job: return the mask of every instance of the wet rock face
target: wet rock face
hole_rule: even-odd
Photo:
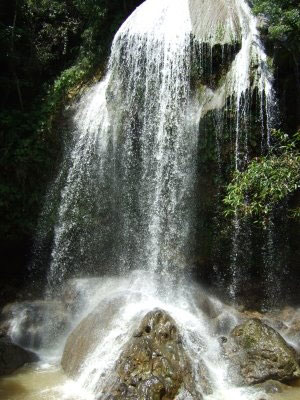
[[[284,382],[300,377],[300,370],[295,352],[275,330],[264,324],[260,320],[252,319],[238,326],[232,331],[228,340],[224,345],[224,351],[230,363],[230,377],[235,383],[240,385],[260,383],[271,379]]]
[[[175,398],[181,388],[185,387],[194,398],[201,399],[200,395],[190,393],[193,391],[191,383],[191,369],[188,358],[185,353],[179,333],[174,320],[165,312],[161,310],[154,310],[145,316],[138,329],[125,348],[116,364],[114,381],[104,389],[104,399],[110,399],[119,400],[123,399],[156,400],[162,399],[167,400]]]
[[[189,0],[189,4],[192,26],[192,33],[195,37],[197,39],[201,41],[204,39],[214,44],[220,44],[222,45],[230,43],[237,40],[240,36],[240,25],[239,20],[233,0]]]
[[[99,376],[98,384],[95,384],[99,391],[95,396],[102,400],[135,400],[169,400],[174,399],[180,390],[185,390],[192,399],[202,399],[201,394],[195,392],[193,374],[189,359],[185,352],[181,337],[175,322],[165,311],[155,309],[144,317],[136,330],[132,332],[111,373]],[[114,301],[101,304],[78,325],[68,338],[62,360],[62,366],[67,375],[74,377],[78,375],[83,364],[101,342],[109,330],[112,321],[118,318],[119,312],[122,307],[123,297],[117,297]],[[207,385],[204,367],[200,374],[203,378],[203,392],[207,390]]]
[[[58,335],[66,329],[70,321],[70,315],[63,304],[59,301],[53,300],[46,301],[42,300],[37,300],[37,301],[13,303],[7,305],[2,309],[1,316],[0,332],[2,327],[6,327],[7,334],[11,335],[15,342],[21,346],[34,349],[36,351],[42,346],[50,346],[54,343]],[[11,321],[15,321],[16,327],[12,329]]]
[[[38,360],[38,357],[33,353],[23,349],[20,347],[12,343],[9,338],[5,337],[0,337],[0,376],[9,374],[13,372],[17,369],[21,367],[25,364],[34,362]]]
[[[25,364],[34,362],[38,361],[38,357],[33,353],[24,349],[17,345],[13,343],[9,335],[10,327],[10,321],[12,306],[8,304],[2,311],[0,315],[0,376],[10,374]]]
[[[110,301],[102,302],[85,318],[81,321],[68,337],[63,354],[61,364],[66,374],[74,379],[77,376],[85,360],[94,352],[98,345],[108,333],[112,322],[117,316],[125,299],[121,296]],[[136,302],[141,299],[137,296]]]
[[[219,302],[202,293],[200,293],[197,299],[197,305],[201,311],[205,314],[207,318],[212,319],[216,318],[220,315],[222,314],[223,309],[223,305]]]

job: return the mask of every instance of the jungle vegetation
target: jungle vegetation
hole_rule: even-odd
[[[279,206],[297,193],[300,188],[300,131],[293,135],[292,138],[280,131],[273,131],[275,142],[271,148],[268,155],[256,158],[252,160],[244,171],[235,171],[232,182],[227,186],[227,192],[224,202],[226,208],[225,215],[233,215],[236,213],[243,218],[251,217],[266,226],[275,208]],[[300,217],[300,207],[298,206],[289,210],[290,216],[294,218]]]
[[[2,245],[30,240],[33,234],[46,186],[60,152],[62,132],[54,127],[62,107],[77,90],[96,73],[100,74],[104,68],[113,35],[125,18],[140,1],[131,0],[3,0],[0,5],[0,60],[1,64],[0,83],[1,96],[0,101],[0,169],[1,173],[0,186],[0,240]]]

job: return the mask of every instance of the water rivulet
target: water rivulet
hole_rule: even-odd
[[[245,0],[146,0],[126,21],[115,36],[106,75],[101,81],[90,88],[73,107],[72,135],[59,176],[53,185],[48,200],[56,198],[56,209],[52,213],[55,223],[48,278],[50,294],[63,286],[68,278],[93,275],[79,295],[74,295],[72,306],[74,316],[62,335],[62,345],[71,329],[77,327],[72,334],[76,349],[68,342],[63,359],[64,368],[76,377],[77,383],[98,399],[111,389],[117,361],[131,339],[144,336],[135,332],[145,315],[155,309],[165,310],[169,316],[160,316],[166,325],[177,324],[171,336],[176,338],[178,359],[192,383],[183,385],[184,380],[176,368],[176,382],[169,391],[178,399],[199,398],[205,396],[210,399],[248,398],[247,389],[236,389],[230,382],[222,354],[219,336],[226,335],[238,321],[236,314],[216,300],[205,295],[202,289],[189,280],[189,271],[198,247],[199,214],[198,210],[200,153],[203,143],[202,127],[205,121],[214,121],[215,148],[221,153],[223,137],[229,134],[235,169],[243,168],[250,154],[251,126],[254,98],[255,102],[255,120],[262,151],[269,146],[272,108],[274,104],[271,75],[264,50],[258,36],[256,22]],[[236,249],[241,243],[241,224],[236,216],[234,222],[233,247],[231,268],[233,293],[239,278],[236,263]],[[152,375],[145,378],[145,387],[161,387]],[[16,342],[22,321],[16,321],[12,330]],[[137,382],[131,390],[140,390]],[[205,228],[200,239],[205,242]],[[145,327],[145,332],[157,329]],[[53,206],[48,204],[44,209],[49,210]],[[166,373],[170,386],[171,377]]]

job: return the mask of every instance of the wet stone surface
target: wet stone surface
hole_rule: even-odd
[[[10,338],[5,338],[1,337],[0,340],[0,376],[10,374],[19,368],[28,363],[32,363],[38,360],[38,357],[33,353],[23,349],[11,342]]]
[[[184,350],[181,337],[179,333],[174,320],[164,311],[157,309],[145,315],[138,329],[128,343],[116,364],[116,371],[114,379],[104,390],[105,399],[115,400],[128,399],[145,400],[174,399],[182,387],[186,388],[193,398],[198,399],[202,398],[200,394],[193,393],[192,376],[192,372],[190,362]]]
[[[249,385],[266,381],[271,379],[283,382],[287,382],[300,377],[300,370],[296,353],[275,330],[257,319],[251,319],[233,329],[227,341],[223,346],[225,354],[229,361],[231,378],[233,382],[239,385]]]

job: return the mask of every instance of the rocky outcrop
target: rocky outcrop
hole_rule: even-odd
[[[37,300],[35,301],[22,302],[9,304],[2,309],[0,330],[2,329],[8,330],[14,341],[20,346],[37,350],[42,346],[51,346],[56,340],[58,335],[65,331],[69,325],[70,319],[70,314],[66,309],[62,302],[54,300]],[[15,323],[11,324],[12,320]]]
[[[201,399],[203,395],[195,392],[193,374],[189,359],[185,352],[181,337],[175,322],[165,311],[155,309],[143,318],[137,330],[133,332],[115,364],[113,371],[107,378],[99,377],[100,392],[98,393],[99,399],[121,400],[157,400],[161,399],[168,400],[174,399],[180,390],[187,392],[195,399]],[[62,367],[69,376],[76,377],[88,355],[92,353],[113,320],[122,303],[122,297],[112,302],[97,308],[85,319],[79,325],[68,338],[62,360]],[[210,391],[206,370],[204,364],[201,370],[203,385],[203,392]]]
[[[192,24],[192,33],[196,39],[201,41],[205,40],[213,45],[218,44],[224,45],[232,43],[233,41],[237,41],[240,37],[240,24],[236,9],[232,0],[214,0],[213,2],[210,0],[189,0],[190,13]]]
[[[83,363],[87,358],[96,348],[108,332],[111,324],[114,319],[117,318],[117,314],[120,310],[124,301],[124,296],[119,296],[108,301],[103,301],[85,318],[78,325],[69,336],[66,343],[61,363],[64,370],[69,377],[76,377]],[[140,301],[140,297],[137,297],[136,301]]]
[[[295,351],[288,345],[278,332],[256,319],[251,319],[238,326],[232,331],[228,340],[224,345],[224,351],[229,361],[230,378],[237,384],[253,384],[263,382],[269,380],[274,380],[284,382],[300,377],[300,370]]]
[[[8,337],[0,337],[0,375],[6,375],[11,373],[21,367],[25,364],[34,362],[38,360],[38,357],[33,353],[23,349],[20,347],[12,343]]]
[[[292,342],[296,348],[300,349],[300,309],[294,308],[290,306],[286,306],[283,308],[278,310],[274,310],[263,313],[262,312],[245,310],[239,313],[240,320],[251,319],[257,319],[276,330],[288,340]],[[298,353],[298,358],[300,361],[300,356]]]
[[[224,309],[224,305],[219,301],[215,298],[204,293],[200,292],[199,293],[195,299],[196,301],[197,307],[205,314],[207,318],[212,319],[216,318],[220,315],[221,315]]]
[[[189,5],[191,21],[191,40],[192,57],[191,80],[192,88],[196,88],[197,93],[201,100],[203,115],[211,110],[220,109],[225,105],[226,97],[228,96],[226,85],[224,85],[225,79],[229,81],[231,78],[227,76],[234,60],[241,47],[241,25],[238,10],[233,0],[195,0],[189,0]]]

